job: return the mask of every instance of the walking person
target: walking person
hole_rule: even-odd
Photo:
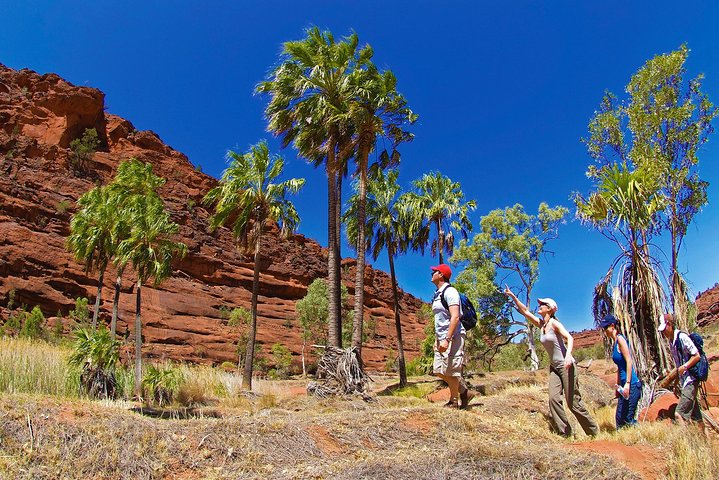
[[[550,361],[548,386],[549,390],[549,410],[553,425],[558,433],[565,437],[572,436],[572,430],[562,403],[566,397],[569,409],[574,414],[585,433],[590,436],[596,436],[599,432],[598,425],[585,407],[579,390],[578,377],[574,360],[572,356],[573,344],[573,338],[555,316],[558,307],[556,302],[550,298],[538,298],[538,316],[533,314],[506,285],[504,293],[512,299],[517,310],[521,314],[532,324],[540,329],[540,341],[548,353]]]
[[[435,335],[433,373],[447,383],[450,391],[450,399],[445,406],[451,408],[467,409],[470,399],[469,392],[462,378],[462,373],[464,362],[464,345],[466,337],[466,331],[460,320],[461,314],[461,305],[458,291],[449,283],[452,273],[450,268],[446,263],[431,267],[432,275],[432,281],[436,288],[432,301],[432,310],[434,314]]]
[[[675,328],[675,320],[672,314],[667,313],[660,316],[658,330],[670,343],[671,354],[677,369],[677,376],[681,393],[679,401],[675,411],[675,418],[678,423],[683,424],[687,422],[696,422],[702,431],[706,432],[697,395],[700,383],[688,370],[700,361],[700,352],[687,333]]]
[[[636,418],[637,406],[642,394],[642,383],[637,374],[632,352],[627,339],[619,332],[617,319],[611,314],[606,314],[599,325],[606,336],[613,343],[612,350],[612,360],[617,366],[616,394],[618,401],[615,417],[617,430],[637,423]]]

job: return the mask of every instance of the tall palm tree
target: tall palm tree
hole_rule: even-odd
[[[133,157],[119,164],[116,176],[108,186],[117,224],[116,235],[118,244],[129,236],[131,222],[128,217],[135,202],[149,195],[156,195],[157,190],[165,183],[164,179],[153,174],[152,165],[143,163]],[[113,260],[116,270],[116,278],[114,287],[113,306],[110,331],[113,341],[116,336],[120,294],[122,285],[122,276],[129,260],[116,255]]]
[[[398,288],[395,271],[394,260],[397,255],[405,253],[410,245],[409,239],[408,222],[405,216],[405,212],[398,200],[397,195],[400,189],[397,180],[399,172],[395,169],[389,170],[386,175],[381,169],[376,169],[370,177],[367,186],[365,234],[366,232],[365,250],[371,253],[373,260],[377,259],[384,248],[387,252],[390,270],[392,288],[394,313],[399,361],[400,386],[407,386],[407,377],[403,346]],[[358,193],[350,198],[349,207],[344,216],[347,227],[347,234],[349,238],[358,238],[360,224],[356,211],[359,207],[360,197]]]
[[[265,110],[269,131],[282,138],[283,148],[292,142],[300,155],[317,166],[324,164],[327,172],[328,188],[328,287],[330,299],[329,310],[328,340],[330,345],[341,346],[341,310],[340,229],[341,179],[348,160],[354,152],[355,144],[352,140],[352,125],[348,116],[349,102],[355,95],[355,85],[349,81],[349,75],[372,53],[368,46],[358,51],[358,37],[354,33],[338,42],[332,34],[314,27],[306,30],[306,39],[284,43],[280,64],[270,75],[268,79],[258,85],[256,91],[270,95],[270,101]]]
[[[596,323],[606,314],[612,312],[620,321],[632,344],[639,374],[645,381],[657,376],[671,364],[668,352],[656,329],[656,319],[662,311],[664,294],[657,272],[658,264],[652,257],[650,251],[651,237],[658,227],[659,215],[666,207],[666,199],[658,189],[651,174],[638,169],[630,170],[626,164],[614,164],[597,170],[597,188],[586,199],[576,194],[575,202],[579,219],[597,229],[619,246],[622,252],[614,261],[606,275],[595,288],[593,308]],[[616,267],[620,270],[616,288],[611,287]]]
[[[367,177],[369,169],[369,154],[374,149],[378,137],[382,136],[390,140],[390,149],[381,152],[379,168],[395,165],[399,162],[399,154],[396,148],[402,142],[412,141],[414,135],[403,130],[403,126],[416,122],[417,116],[408,108],[405,98],[396,91],[396,78],[391,71],[379,72],[375,65],[368,61],[365,69],[358,69],[351,75],[351,79],[356,86],[356,96],[350,103],[350,114],[356,135],[356,175],[358,188],[356,200],[357,227],[365,223],[365,206],[367,194]],[[352,344],[361,356],[363,321],[365,252],[361,246],[365,244],[365,228],[356,228],[357,238],[350,236],[349,242],[355,246],[357,251],[357,265],[355,283],[354,316],[353,325]]]
[[[284,160],[278,156],[270,156],[266,142],[262,141],[256,145],[252,146],[247,154],[240,154],[230,150],[227,155],[231,165],[224,171],[219,185],[211,190],[205,197],[206,203],[215,205],[215,212],[210,219],[210,228],[215,229],[230,222],[234,235],[244,247],[254,247],[254,269],[251,306],[252,318],[250,331],[248,338],[242,382],[242,387],[250,391],[252,378],[254,353],[257,327],[257,302],[261,256],[261,241],[265,224],[269,222],[278,222],[281,227],[281,233],[287,235],[294,231],[300,219],[294,206],[285,196],[297,193],[304,184],[305,180],[295,178],[279,183],[273,183],[282,172],[284,167]]]
[[[66,248],[73,253],[74,257],[85,264],[86,272],[97,270],[99,273],[97,291],[91,328],[96,329],[98,316],[102,293],[105,272],[110,261],[116,252],[118,235],[118,225],[116,212],[112,200],[112,195],[107,187],[98,186],[83,194],[77,202],[81,209],[73,215],[70,225],[70,234],[66,241]]]
[[[476,202],[472,200],[463,203],[464,195],[461,189],[461,185],[438,172],[434,172],[424,175],[412,183],[416,192],[408,192],[404,200],[412,218],[413,228],[417,233],[416,237],[417,247],[423,251],[430,238],[432,227],[435,227],[435,236],[431,243],[431,249],[432,255],[438,255],[438,263],[443,263],[443,253],[452,254],[454,247],[454,235],[457,231],[465,240],[472,229],[472,224],[467,214],[476,208]]]
[[[130,227],[128,237],[118,245],[118,255],[121,265],[132,264],[137,275],[135,327],[135,391],[137,396],[141,398],[142,362],[141,358],[142,336],[141,306],[142,286],[152,278],[156,287],[172,274],[172,262],[175,257],[182,257],[188,252],[185,243],[172,241],[172,237],[179,231],[179,226],[173,222],[156,190],[165,180],[153,174],[151,163],[144,164],[134,159],[120,164],[113,188],[122,199],[125,211]]]

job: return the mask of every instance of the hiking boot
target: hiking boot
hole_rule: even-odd
[[[458,409],[459,409],[459,404],[456,398],[455,399],[451,399],[445,404],[444,405],[445,408]]]
[[[468,390],[470,389],[465,389],[464,392],[460,393],[460,403],[461,401],[459,408],[463,410],[464,410],[468,409],[469,403],[474,396],[475,395]]]

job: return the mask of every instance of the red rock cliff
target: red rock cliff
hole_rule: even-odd
[[[152,131],[137,131],[129,121],[104,112],[104,94],[95,88],[77,87],[52,74],[40,75],[29,70],[14,71],[0,64],[0,300],[4,307],[9,290],[15,290],[17,304],[39,305],[47,316],[70,312],[77,296],[95,299],[97,275],[85,271],[63,247],[77,198],[95,185],[110,182],[120,161],[133,157],[153,164],[155,173],[168,180],[160,192],[175,222],[181,226],[180,239],[189,246],[188,257],[175,265],[174,275],[157,288],[148,287],[143,293],[142,322],[146,356],[205,362],[235,361],[236,332],[222,318],[220,307],[249,307],[253,269],[253,257],[238,250],[228,229],[210,233],[207,227],[208,212],[201,206],[201,199],[217,181],[195,169],[186,156],[166,145]],[[258,342],[268,346],[279,341],[298,355],[301,346],[300,329],[295,318],[295,305],[315,278],[326,277],[327,252],[316,241],[297,234],[286,240],[280,238],[276,229],[266,236],[260,281]],[[367,267],[364,315],[376,318],[376,334],[362,352],[370,369],[383,369],[389,352],[396,350],[389,275]],[[95,128],[102,143],[90,162],[88,176],[72,176],[69,167],[70,141],[80,137],[87,128]],[[414,357],[423,327],[415,314],[422,302],[410,295],[402,292],[403,332],[407,356]],[[118,329],[132,340],[134,333],[134,276],[130,270],[124,274]],[[101,318],[109,322],[115,272],[111,269],[106,273]],[[345,259],[344,281],[352,294],[354,261]]]

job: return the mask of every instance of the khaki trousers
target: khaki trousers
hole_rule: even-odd
[[[587,435],[594,436],[599,433],[598,425],[586,408],[582,400],[576,373],[576,365],[569,369],[550,366],[549,377],[549,410],[552,421],[558,433],[565,436],[571,435],[572,431],[563,405],[565,397],[570,411],[574,414],[584,431]]]

